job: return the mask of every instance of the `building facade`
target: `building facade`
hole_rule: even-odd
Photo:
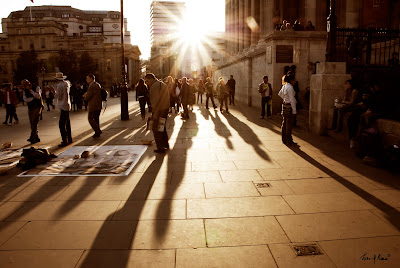
[[[69,6],[35,6],[30,13],[29,6],[25,10],[12,12],[7,18],[2,18],[3,32],[0,36],[0,62],[2,67],[1,82],[13,82],[13,73],[16,68],[16,61],[21,52],[31,49],[35,50],[46,71],[43,75],[38,75],[40,80],[51,80],[55,71],[61,71],[53,60],[60,50],[73,50],[79,56],[86,51],[95,61],[97,68],[98,80],[106,86],[122,82],[122,60],[120,26],[121,21],[120,12],[112,11],[85,11],[76,9]],[[124,36],[125,50],[125,63],[127,67],[127,73],[128,83],[136,83],[140,76],[139,48],[130,44],[130,32],[126,31]],[[128,20],[124,19],[124,25],[126,29]]]

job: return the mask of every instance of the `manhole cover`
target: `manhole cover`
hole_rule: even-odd
[[[313,244],[311,245],[300,245],[292,246],[297,256],[301,256],[316,255],[321,255],[323,254],[317,245]]]
[[[267,188],[272,186],[268,183],[257,183],[254,185],[258,188]]]

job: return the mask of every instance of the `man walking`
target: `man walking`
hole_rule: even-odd
[[[182,83],[181,87],[180,92],[181,103],[183,108],[182,119],[189,119],[189,112],[188,108],[190,97],[190,88],[188,83],[187,82],[187,78],[185,77],[182,78]]]
[[[226,84],[229,89],[229,104],[231,105],[235,105],[234,99],[235,95],[235,88],[236,82],[233,77],[233,75],[230,75],[230,79],[226,82],[228,83]]]
[[[57,146],[64,147],[72,143],[71,129],[70,122],[69,111],[71,110],[70,93],[70,89],[71,85],[69,81],[64,80],[68,77],[63,75],[64,74],[60,72],[56,74],[55,80],[60,80],[56,87],[55,98],[57,100],[60,111],[59,127],[62,139],[62,143]]]
[[[21,83],[23,90],[23,100],[27,103],[28,107],[28,111],[31,129],[31,134],[28,140],[32,144],[36,143],[40,141],[38,134],[38,125],[42,109],[44,107],[41,96],[41,91],[40,87],[36,87],[34,91],[32,88],[32,84],[25,78]]]
[[[149,89],[150,93],[150,101],[152,105],[152,110],[153,126],[152,130],[157,148],[154,152],[159,153],[165,153],[165,149],[169,149],[168,137],[166,129],[166,120],[167,120],[170,103],[170,96],[166,85],[162,81],[157,79],[152,73],[148,73],[145,77],[145,81]],[[163,130],[160,131],[160,119],[164,119],[164,125]]]
[[[5,84],[4,101],[5,106],[6,110],[6,118],[3,124],[11,126],[12,125],[12,121],[13,117],[15,120],[14,124],[18,124],[19,121],[16,112],[16,106],[18,103],[18,99],[16,93],[12,90],[11,85],[12,84]],[[7,124],[8,119],[9,117],[9,121]]]
[[[208,103],[209,101],[210,98],[214,109],[218,108],[217,107],[215,104],[214,99],[214,87],[210,77],[207,77],[206,80],[205,88],[206,92],[206,109],[209,109]]]
[[[99,138],[102,132],[100,129],[100,124],[99,119],[102,107],[101,87],[100,84],[95,81],[95,77],[92,73],[86,76],[86,81],[89,86],[87,92],[83,96],[85,100],[88,104],[88,121],[95,133],[92,137],[95,138]]]
[[[270,118],[271,118],[271,109],[272,91],[272,87],[270,83],[268,83],[268,76],[265,75],[263,78],[263,83],[260,84],[258,90],[261,95],[261,107],[262,109],[260,119],[264,119],[265,115],[265,105],[267,105],[267,117]]]

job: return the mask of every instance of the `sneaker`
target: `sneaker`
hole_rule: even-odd
[[[68,143],[67,142],[63,142],[59,144],[58,147],[64,147],[68,145]]]
[[[100,133],[96,133],[91,137],[95,138],[99,138],[100,137]]]
[[[20,123],[19,122],[19,120],[17,120],[13,123],[16,124]]]
[[[3,122],[2,124],[7,125],[7,122]]]
[[[6,124],[9,126],[10,126],[13,124],[11,123]]]

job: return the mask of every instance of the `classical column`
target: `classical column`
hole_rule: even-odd
[[[266,4],[266,0],[260,0],[260,5],[259,9],[260,13],[260,37],[264,36],[265,34],[265,22],[266,18],[265,16]]]
[[[239,23],[240,20],[239,15],[239,0],[234,0],[235,16],[234,22],[235,28],[235,36],[234,40],[235,44],[235,53],[236,55],[239,51],[239,30],[240,32]]]
[[[241,53],[243,51],[244,47],[244,13],[245,15],[244,8],[244,0],[240,0],[238,1],[239,7],[239,21],[238,19],[239,25],[239,51],[237,52]]]
[[[359,1],[358,1],[352,0],[354,1],[346,1],[346,27],[353,28],[358,28],[359,26],[359,10],[360,8]]]
[[[313,25],[316,25],[317,23],[317,0],[305,0],[305,20],[304,26],[306,26],[309,20],[310,21],[311,21]]]
[[[260,0],[251,0],[251,15],[257,24],[258,28],[257,26],[256,29],[252,29],[251,36],[251,44],[257,44],[258,40],[259,40],[260,26]]]
[[[251,43],[251,38],[252,30],[250,27],[250,26],[255,27],[249,24],[249,23],[251,20],[251,14],[252,16],[251,7],[251,0],[245,0],[245,4],[244,25],[244,48],[247,49],[250,47]]]
[[[233,24],[232,15],[232,8],[231,10],[232,4],[232,0],[228,0],[226,1],[225,18],[225,34],[226,46],[226,50],[228,54],[232,54],[232,37],[233,31],[232,22]]]

